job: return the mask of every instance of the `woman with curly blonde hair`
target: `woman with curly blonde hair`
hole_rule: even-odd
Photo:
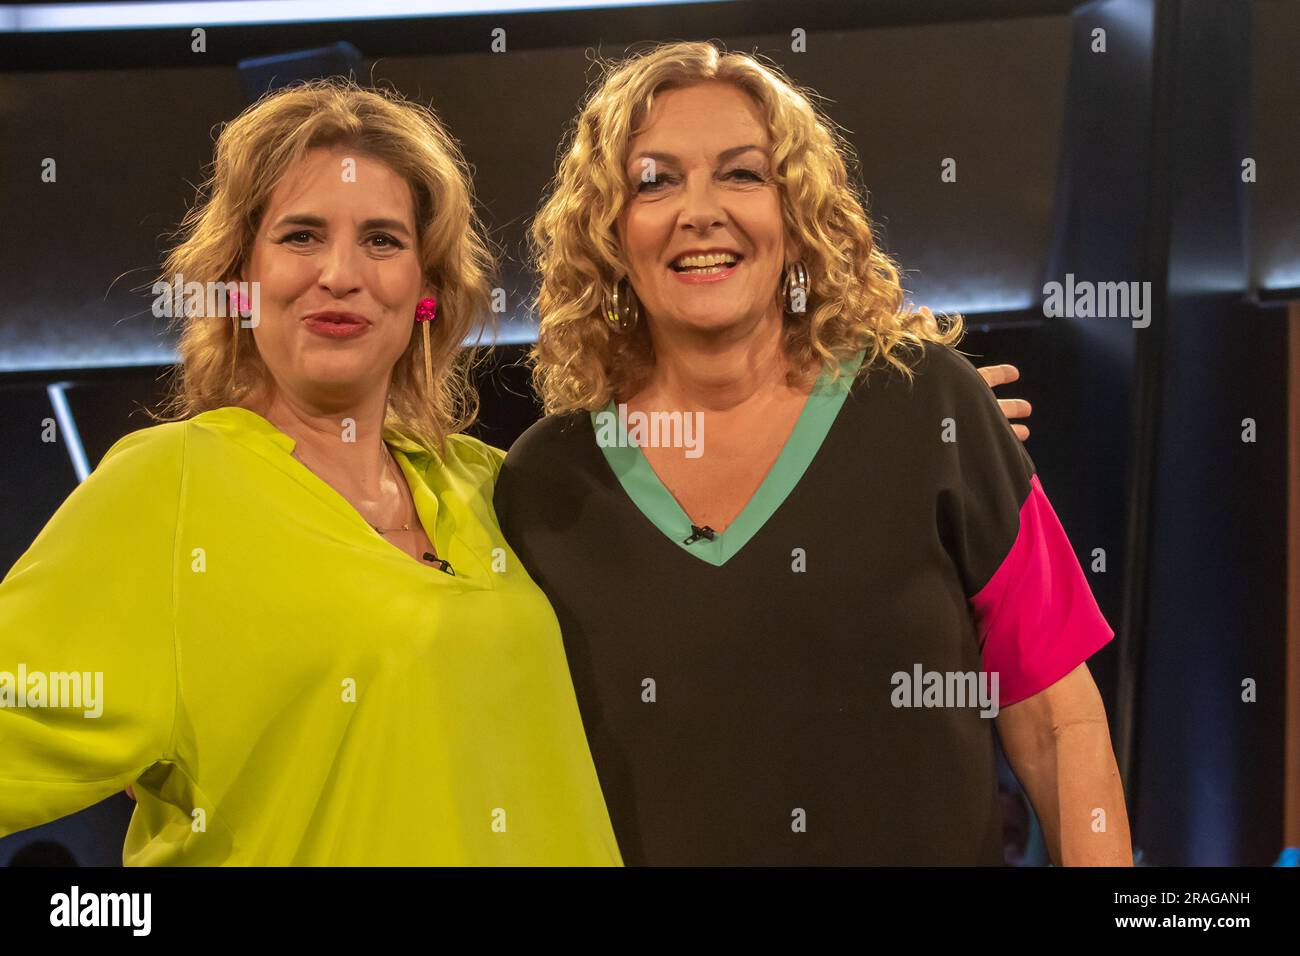
[[[1054,860],[1068,864],[1130,862],[1126,816],[1102,704],[1084,661],[1113,637],[1025,452],[974,368],[952,348],[963,332],[960,316],[942,331],[927,313],[906,308],[896,268],[874,242],[864,206],[850,179],[851,151],[802,90],[760,59],[702,43],[664,44],[613,67],[583,107],[532,235],[541,279],[534,379],[548,415],[515,443],[494,495],[503,530],[558,612],[585,726],[625,860],[653,864],[999,864],[1002,850],[991,721],[1042,822]]]
[[[343,81],[319,81],[270,94],[223,128],[213,172],[154,291],[180,311],[181,354],[168,421],[122,437],[60,508],[0,586],[0,673],[22,672],[25,710],[0,709],[0,836],[63,816],[131,785],[138,800],[123,853],[127,864],[619,864],[620,858],[585,740],[554,614],[501,535],[490,504],[503,453],[460,433],[475,411],[460,343],[485,314],[492,259],[476,219],[465,161],[434,113],[415,104]],[[49,693],[59,675],[76,679],[76,707]]]

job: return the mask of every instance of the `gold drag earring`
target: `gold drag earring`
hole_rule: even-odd
[[[604,297],[603,310],[606,319],[621,331],[627,331],[636,325],[640,318],[640,304],[628,282],[626,288],[622,288],[626,282],[626,276],[616,281],[611,292],[607,291]]]
[[[429,296],[421,299],[417,305],[415,319],[422,329],[423,356],[427,397],[433,395],[433,386],[432,363],[430,341],[430,326],[437,313],[437,302],[435,297]]]
[[[231,315],[233,321],[232,332],[232,340],[230,374],[227,387],[232,390],[236,383],[237,361],[240,339],[240,334],[242,315],[240,311],[244,305],[241,293],[236,293]]]
[[[232,336],[231,361],[228,387],[233,386],[235,379],[239,339],[239,316],[235,315]]]
[[[230,375],[228,387],[234,386],[236,379],[238,350],[240,341],[240,333],[246,315],[251,315],[252,307],[244,293],[237,288],[233,293],[227,295],[228,310],[233,322]]]

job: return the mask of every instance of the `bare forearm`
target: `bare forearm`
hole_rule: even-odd
[[[1113,753],[1105,720],[1071,723],[1057,728],[1039,754],[1019,768],[1013,766],[1034,807],[1054,863],[1068,866],[1132,866],[1131,840],[1121,780]]]

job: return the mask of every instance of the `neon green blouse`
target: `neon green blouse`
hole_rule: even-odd
[[[454,575],[417,561],[377,533],[344,497],[291,456],[295,441],[251,410],[227,407],[127,434],[114,445],[91,476],[72,493],[0,584],[0,835],[38,825],[95,803],[133,783],[138,802],[124,846],[124,863],[221,865],[621,865],[621,860],[584,734],[555,615],[499,531],[490,501],[504,453],[467,436],[451,436],[441,457],[390,428],[383,433],[408,480],[423,527]]]

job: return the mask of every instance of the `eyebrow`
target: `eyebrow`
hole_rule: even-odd
[[[756,144],[748,144],[721,151],[717,156],[718,162],[724,162],[742,153],[753,150],[761,152],[766,156],[766,150]],[[679,163],[680,159],[675,154],[655,151],[647,151],[637,155],[632,159],[651,159],[658,162]]]
[[[315,228],[323,228],[327,225],[324,218],[310,214],[294,214],[285,216],[278,220],[274,228],[293,225],[304,226]],[[408,227],[399,220],[384,218],[372,218],[363,221],[360,225],[362,231],[373,229],[385,229],[410,235]]]

